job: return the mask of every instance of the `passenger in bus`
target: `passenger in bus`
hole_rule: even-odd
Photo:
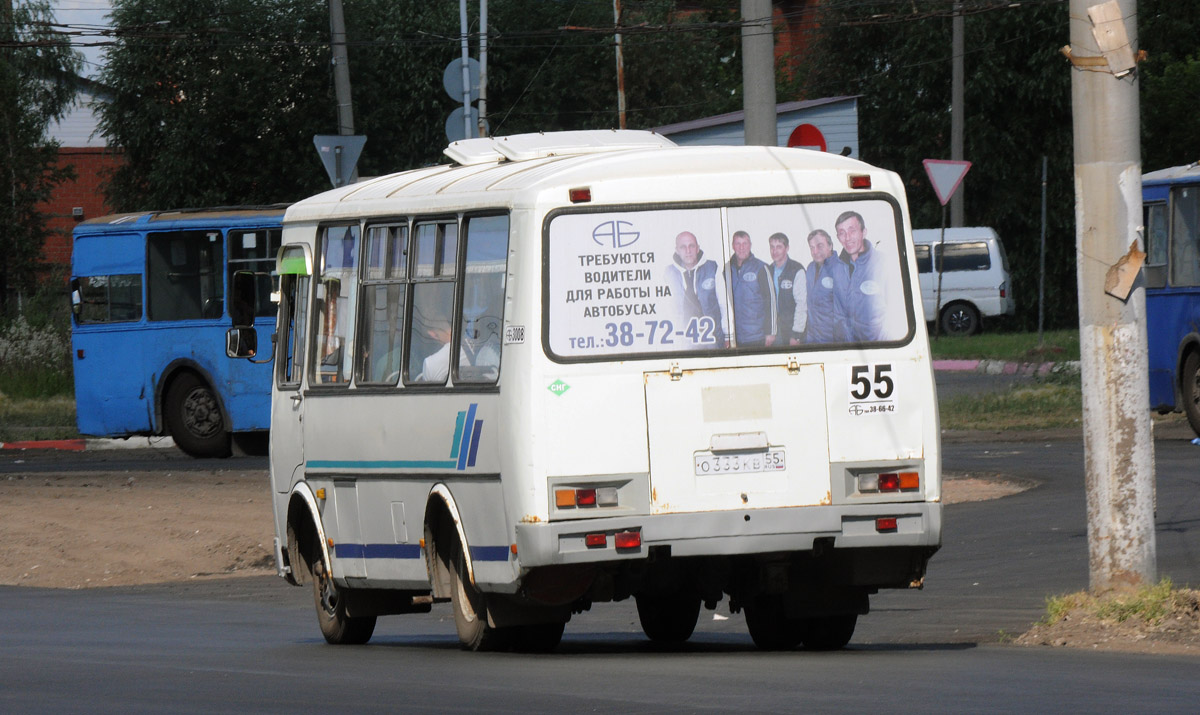
[[[861,215],[853,211],[846,211],[840,215],[835,223],[836,235],[843,248],[840,258],[847,268],[850,277],[845,306],[847,313],[850,339],[855,342],[871,342],[885,339],[884,335],[887,293],[886,286],[885,265],[876,257],[877,251],[867,239],[865,223]]]
[[[807,325],[806,342],[811,343],[839,343],[848,341],[846,330],[848,323],[845,301],[849,286],[849,275],[845,264],[835,256],[831,238],[826,230],[816,229],[809,233],[807,240],[813,260],[806,271],[807,303]]]
[[[771,271],[766,264],[751,253],[751,238],[747,232],[738,230],[732,236],[733,256],[724,271],[725,279],[732,296],[736,343],[738,347],[769,346],[775,343],[777,323],[777,301]]]
[[[676,300],[677,311],[676,315],[681,329],[685,329],[690,320],[707,317],[712,319],[715,347],[723,347],[725,343],[723,327],[724,299],[723,291],[717,289],[718,264],[713,260],[704,260],[704,254],[694,234],[685,230],[675,237],[675,251],[672,264],[667,267],[666,280]]]
[[[805,270],[801,263],[790,258],[789,253],[790,241],[786,234],[780,232],[772,235],[768,240],[772,262],[772,271],[777,301],[776,345],[801,345],[804,341],[807,319],[807,292]]]
[[[487,336],[473,327],[474,321],[467,321],[467,326],[460,349],[459,366],[484,368],[481,374],[472,373],[473,381],[495,378],[500,359],[498,335]],[[444,383],[449,375],[452,328],[449,320],[440,319],[431,322],[425,333],[432,339],[442,345],[423,360],[421,370],[414,382]]]

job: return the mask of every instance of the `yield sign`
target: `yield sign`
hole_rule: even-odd
[[[355,171],[356,165],[367,138],[362,135],[314,135],[314,142],[320,158],[335,188],[348,184]]]
[[[923,164],[941,204],[945,207],[959,187],[962,181],[972,164],[968,161],[960,161],[925,159]]]

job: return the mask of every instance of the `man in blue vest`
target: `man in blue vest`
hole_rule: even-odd
[[[777,320],[775,345],[801,345],[804,341],[807,318],[806,283],[804,267],[798,262],[789,258],[790,239],[782,232],[771,235],[768,240],[772,262],[771,268],[777,300]]]
[[[737,347],[751,347],[772,346],[776,340],[777,318],[777,305],[776,294],[770,268],[762,261],[751,254],[751,237],[744,231],[736,231],[732,237],[733,256],[725,268],[725,279],[733,302],[734,334]]]
[[[698,325],[696,334],[709,340],[693,347],[725,347],[725,338],[722,330],[723,316],[723,292],[717,289],[718,264],[712,260],[703,260],[704,255],[694,234],[684,231],[677,235],[675,242],[676,248],[672,263],[667,269],[666,279],[675,299],[676,317],[679,322],[675,329],[687,332],[691,319],[711,318],[713,322],[711,331],[705,331],[703,325]]]
[[[870,342],[884,339],[887,287],[885,268],[876,255],[877,251],[867,239],[865,223],[861,215],[853,211],[846,211],[839,216],[835,224],[837,237],[843,248],[840,258],[850,273],[849,289],[847,293],[846,308],[849,321],[850,339],[855,342]]]
[[[834,253],[831,236],[824,229],[816,229],[809,234],[807,240],[813,260],[806,270],[807,304],[808,314],[806,339],[808,343],[839,343],[848,341],[848,321],[845,305],[849,284],[849,276],[846,266]]]

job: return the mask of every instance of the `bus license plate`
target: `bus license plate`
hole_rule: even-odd
[[[755,473],[781,471],[786,469],[785,453],[784,449],[773,449],[766,452],[715,455],[709,454],[702,454],[694,456],[694,467],[696,475],[705,475],[735,473]]]

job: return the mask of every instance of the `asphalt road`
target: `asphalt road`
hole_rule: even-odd
[[[319,635],[309,593],[271,576],[137,588],[73,591],[0,588],[11,615],[0,623],[0,712],[214,712],[348,710],[356,711],[633,712],[937,710],[983,712],[1194,712],[1200,697],[1200,658],[1003,646],[1004,634],[1018,634],[1041,616],[1046,595],[1086,588],[1088,578],[1082,447],[1079,440],[973,442],[947,438],[943,450],[949,471],[1000,473],[1031,481],[1035,487],[1014,497],[946,506],[943,549],[932,560],[925,589],[878,594],[847,650],[835,653],[764,653],[754,650],[741,615],[704,611],[694,639],[673,652],[653,647],[642,637],[632,602],[601,604],[571,620],[559,650],[550,655],[480,654],[459,651],[448,605],[428,615],[383,618],[369,646],[327,647]],[[1158,484],[1157,544],[1159,572],[1180,584],[1200,582],[1200,449],[1177,437],[1156,441]],[[25,455],[20,465],[4,454],[2,471],[77,468],[184,469],[189,462],[171,454]],[[263,467],[259,457],[236,468]]]

